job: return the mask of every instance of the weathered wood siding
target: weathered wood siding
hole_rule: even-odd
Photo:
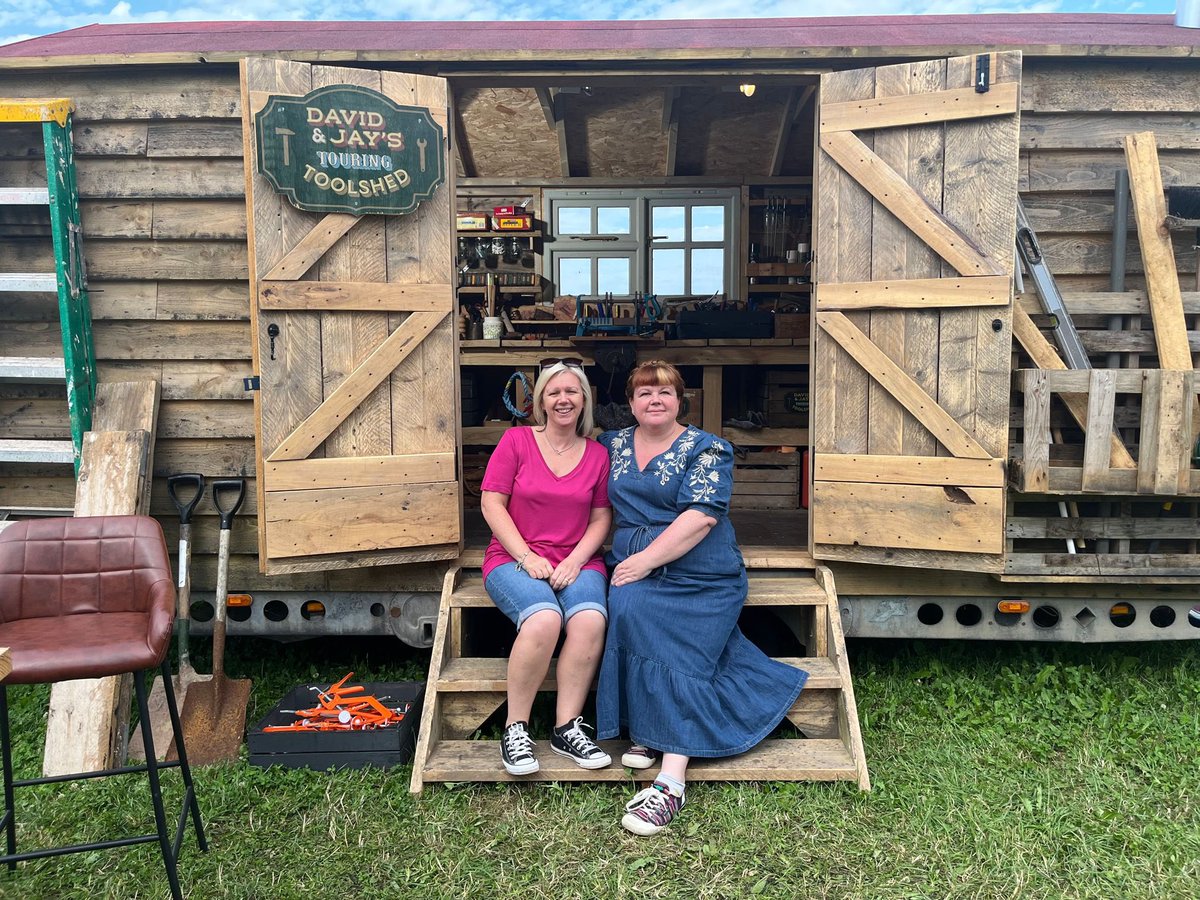
[[[100,373],[105,380],[150,376],[162,379],[162,400],[155,463],[154,510],[173,538],[176,518],[161,480],[169,473],[199,471],[210,477],[254,474],[252,404],[240,380],[251,373],[240,104],[236,67],[125,67],[74,72],[0,72],[0,96],[70,96],[76,102],[75,138]],[[1149,129],[1156,133],[1165,184],[1200,185],[1200,66],[1195,61],[1030,59],[1025,60],[1021,138],[1020,189],[1051,266],[1064,290],[1106,290],[1109,283],[1113,172],[1124,164],[1123,135]],[[244,515],[234,526],[231,588],[235,590],[437,589],[440,584],[435,567],[393,568],[270,578],[257,574],[254,490],[249,491]],[[61,354],[54,303],[47,297],[8,295],[0,305],[0,355]],[[0,387],[0,432],[23,437],[67,437],[65,402],[55,389]],[[0,271],[51,270],[47,218],[0,207]],[[70,505],[74,483],[60,472],[0,469],[0,505]],[[45,178],[35,129],[0,128],[0,185],[27,184]],[[206,498],[196,529],[195,589],[210,590],[215,582],[216,519]],[[1197,266],[1192,232],[1173,235],[1181,281],[1190,290]],[[723,143],[710,150],[680,141],[680,169],[691,171],[732,152]],[[1136,235],[1129,233],[1128,288],[1143,287]],[[790,147],[806,143],[810,129],[798,126]],[[720,140],[740,134],[737,122],[724,123]],[[647,120],[654,141],[661,142],[661,119]],[[619,165],[596,160],[596,170],[617,172]],[[748,103],[733,94],[730,108]]]

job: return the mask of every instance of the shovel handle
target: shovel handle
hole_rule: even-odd
[[[220,479],[213,482],[213,501],[220,515],[220,529],[224,531],[232,528],[232,520],[244,502],[246,489],[246,482],[244,478],[234,478],[232,479]],[[228,495],[231,491],[236,491],[237,495],[231,506],[227,507],[222,505],[222,494]]]
[[[203,474],[193,473],[170,475],[167,480],[167,487],[169,495],[178,510],[181,525],[188,525],[193,511],[204,494],[205,480]],[[178,493],[179,489],[188,486],[195,491],[189,502],[181,499]]]

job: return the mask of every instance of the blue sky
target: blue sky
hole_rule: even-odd
[[[0,44],[94,23],[153,22],[199,20],[306,20],[329,19],[356,20],[414,20],[427,19],[458,20],[742,18],[787,16],[856,15],[971,14],[1005,12],[1083,12],[1161,14],[1174,12],[1175,0],[842,0],[837,5],[824,0],[723,0],[594,0],[586,4],[573,0],[440,0],[432,9],[427,0],[395,0],[387,5],[370,0],[259,0],[189,0],[0,0]]]

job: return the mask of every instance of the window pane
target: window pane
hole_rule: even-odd
[[[558,294],[565,295],[593,294],[591,259],[586,257],[581,258],[559,257],[558,262],[559,273],[558,282]]]
[[[558,221],[557,234],[591,234],[591,209],[587,207],[558,207]]]
[[[598,272],[598,278],[597,293],[602,294],[610,292],[619,295],[624,295],[632,293],[630,275],[630,260],[626,258],[606,258],[602,257],[597,260]]]
[[[684,282],[684,267],[685,251],[681,249],[653,249],[652,254],[651,279],[651,293],[665,295],[681,295],[685,293]]]
[[[599,207],[597,210],[598,220],[597,234],[630,234],[630,211],[628,207]]]
[[[723,249],[693,249],[691,256],[691,293],[698,295],[708,295],[724,291],[724,267],[725,255]]]
[[[652,237],[672,242],[681,242],[685,241],[684,224],[684,207],[675,207],[655,206],[652,211]]]
[[[725,241],[725,210],[723,206],[694,206],[691,210],[691,241]]]

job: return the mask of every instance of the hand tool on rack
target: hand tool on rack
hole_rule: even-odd
[[[178,592],[176,626],[179,663],[178,674],[175,679],[176,708],[184,709],[188,690],[194,683],[211,679],[211,675],[201,675],[191,665],[189,648],[191,569],[190,565],[191,549],[191,516],[204,493],[205,480],[203,475],[196,473],[170,475],[167,480],[168,493],[178,512],[180,521],[177,584]],[[172,732],[164,685],[156,679],[148,699],[148,708],[155,746],[160,758],[166,758]],[[130,756],[139,759],[144,751],[138,730],[143,726],[139,723],[130,742]]]
[[[215,613],[213,623],[213,672],[211,680],[194,684],[189,691],[182,712],[182,724],[192,764],[201,765],[237,757],[245,728],[245,718],[252,681],[245,679],[228,679],[224,672],[224,659],[228,586],[228,570],[232,521],[244,501],[246,486],[245,478],[236,478],[213,481],[213,501],[220,515],[220,534],[217,585],[214,600]],[[229,497],[236,492],[230,503]]]

